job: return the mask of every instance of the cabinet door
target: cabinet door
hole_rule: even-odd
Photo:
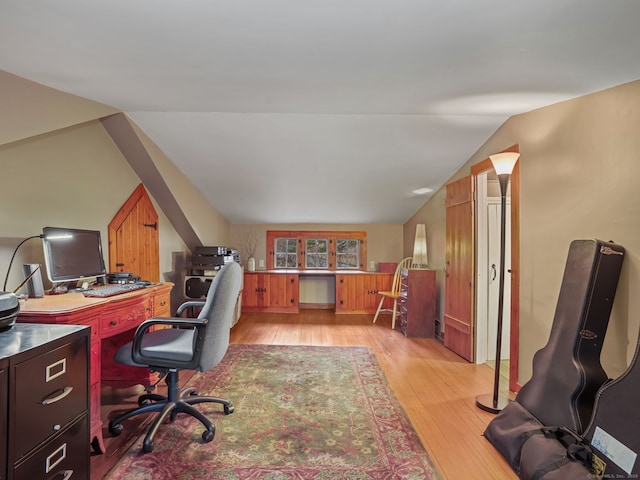
[[[336,279],[336,313],[369,313],[376,310],[370,305],[374,303],[377,296],[374,292],[376,286],[371,284],[371,275],[365,274],[346,274],[342,275],[338,275]]]
[[[262,306],[270,311],[276,312],[297,311],[298,307],[298,275],[294,274],[264,274],[264,284],[266,289],[264,302]]]
[[[243,311],[279,312],[284,313],[298,311],[298,274],[271,273],[261,272],[259,273],[246,273],[244,277],[244,286],[242,304]]]
[[[376,274],[371,276],[370,284],[372,293],[370,295],[370,307],[373,313],[376,311],[381,298],[378,292],[383,291],[391,291],[393,279],[393,274]],[[393,305],[393,301],[387,296],[383,304],[383,308],[391,309]]]
[[[259,301],[259,281],[261,274],[253,273],[245,273],[244,278],[243,303],[243,307],[247,308],[258,307]]]

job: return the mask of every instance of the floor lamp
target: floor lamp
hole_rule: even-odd
[[[501,357],[504,291],[505,263],[506,209],[506,198],[508,185],[511,174],[520,154],[515,152],[505,152],[489,156],[498,176],[501,194],[501,221],[500,244],[500,269],[496,347],[493,393],[480,395],[476,397],[476,405],[483,410],[493,413],[498,413],[508,404],[509,398],[499,395],[500,367]]]

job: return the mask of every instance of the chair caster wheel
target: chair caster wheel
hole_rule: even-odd
[[[204,443],[208,443],[212,441],[214,437],[215,433],[207,430],[205,430],[202,434],[202,439]]]
[[[225,405],[224,408],[224,414],[227,415],[232,414],[235,410],[235,409],[233,405]]]
[[[140,407],[148,405],[149,405],[153,402],[149,399],[139,399],[138,402],[138,406]]]
[[[142,448],[143,452],[145,453],[149,453],[153,451],[153,445],[152,443],[146,444],[148,443],[144,442]]]
[[[108,427],[109,432],[115,437],[120,435],[123,432],[124,428],[122,424],[112,424],[110,423]]]

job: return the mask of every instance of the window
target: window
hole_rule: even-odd
[[[287,268],[298,268],[298,238],[275,238],[274,255],[274,268],[278,269]]]
[[[360,241],[353,239],[337,239],[336,244],[336,269],[358,269],[360,265],[359,254],[359,249]]]
[[[267,245],[271,246],[267,260],[267,269],[327,270],[345,269],[362,270],[366,264],[366,232],[338,231],[267,231]]]
[[[308,269],[327,269],[329,265],[328,239],[324,239],[306,238],[305,263],[305,267]]]

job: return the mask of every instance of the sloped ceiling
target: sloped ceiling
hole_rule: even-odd
[[[421,0],[228,1],[218,0],[111,0],[107,2],[22,0],[0,4],[0,69],[126,112],[187,176],[231,223],[404,223],[430,195],[412,193],[418,188],[438,189],[509,116],[640,78],[640,35],[636,26],[640,13],[638,0],[542,0],[528,3],[503,0],[440,2]]]

